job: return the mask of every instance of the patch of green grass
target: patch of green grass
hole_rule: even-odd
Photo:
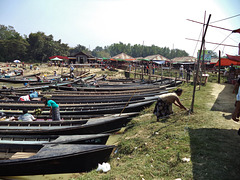
[[[94,170],[88,173],[81,174],[77,179],[155,179],[174,179],[178,178],[185,179],[239,179],[240,175],[239,167],[240,163],[238,156],[240,148],[240,141],[234,129],[230,129],[226,126],[216,124],[216,118],[220,118],[215,112],[210,110],[208,103],[214,100],[211,94],[213,84],[209,83],[205,86],[201,86],[200,90],[196,87],[196,95],[195,100],[194,113],[190,115],[186,112],[174,106],[173,109],[175,113],[168,118],[165,122],[156,122],[156,117],[152,114],[155,104],[143,110],[138,117],[133,118],[122,135],[118,140],[117,150],[113,153],[109,162],[111,166],[111,170],[107,173],[99,173]],[[191,104],[193,86],[189,84],[185,84],[180,87],[185,91],[180,98],[183,104],[189,108]],[[181,159],[185,157],[192,160],[189,162],[185,162]]]

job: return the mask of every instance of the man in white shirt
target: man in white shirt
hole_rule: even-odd
[[[18,117],[18,120],[23,121],[33,121],[37,119],[33,116],[34,115],[29,114],[27,109],[23,109],[23,114]]]

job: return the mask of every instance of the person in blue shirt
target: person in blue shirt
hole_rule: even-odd
[[[41,101],[45,103],[45,105],[42,109],[42,110],[48,106],[49,108],[50,106],[50,114],[52,115],[52,119],[53,121],[57,121],[61,120],[59,108],[59,106],[56,102],[52,100],[48,100],[46,97],[42,97],[41,100]]]

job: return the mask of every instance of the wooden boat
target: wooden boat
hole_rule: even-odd
[[[84,97],[84,99],[89,98],[93,98],[100,97],[101,99],[106,97],[108,98],[112,97],[117,98],[117,97],[121,98],[123,96],[129,96],[129,97],[138,95],[139,96],[143,96],[156,95],[165,91],[167,87],[165,86],[160,86],[162,87],[151,89],[138,90],[120,91],[102,91],[96,92],[76,91],[66,91],[46,92],[42,92],[40,96],[39,94],[39,97],[46,96],[51,97],[57,99],[57,98],[64,99],[62,98],[68,99],[72,97],[76,100],[76,98],[78,99]],[[18,99],[20,96],[25,95],[26,95],[26,92],[15,92],[14,94],[10,92],[2,92],[1,95],[8,98],[14,99]]]
[[[130,116],[126,115],[123,115],[114,117],[113,116],[106,118],[97,118],[89,120],[85,124],[79,125],[59,126],[57,127],[51,126],[52,127],[42,126],[0,126],[0,134],[7,135],[79,135],[88,134],[109,133],[116,132],[118,131],[130,121]]]
[[[102,120],[107,119],[112,117],[113,118],[119,116],[120,116],[120,114],[99,114],[91,115],[93,114],[87,115],[61,115],[61,120],[59,121],[52,121],[52,119],[51,115],[47,114],[43,115],[36,115],[36,121],[20,121],[16,120],[12,121],[11,120],[7,120],[7,118],[1,119],[0,124],[0,126],[5,126],[24,127],[26,126],[31,127],[64,127],[80,125],[87,123],[88,120],[100,119]],[[121,115],[123,116],[127,116],[132,117],[137,115],[139,113],[135,112],[137,113],[122,113]]]
[[[26,135],[0,135],[0,146],[4,144],[12,144],[31,145],[39,145],[41,146],[47,144],[106,144],[107,141],[110,135],[111,134],[94,134],[90,135],[30,135],[32,136]]]
[[[119,87],[121,86],[113,87],[75,87],[77,86],[73,87],[76,88],[78,92],[79,91],[126,91],[133,90],[144,89],[159,88],[159,85],[141,85],[137,86],[129,86]],[[66,87],[64,86],[59,86],[58,90],[59,89],[66,90]]]
[[[128,104],[132,104],[136,103],[143,102],[151,100],[157,100],[158,96],[149,96],[151,97],[146,97],[131,101],[131,99],[129,98],[130,101],[126,102],[117,102],[99,103],[88,103],[70,104],[61,104],[59,103],[60,108],[62,111],[64,110],[84,108],[92,108],[90,109],[97,108],[116,107],[120,106],[124,106]],[[25,103],[18,103],[18,101],[16,102],[5,102],[7,103],[0,102],[0,110],[22,110],[24,109],[33,110],[44,107],[44,105],[42,102],[41,104],[39,103],[34,104],[34,103],[29,104]],[[46,109],[49,109],[49,107],[46,107]]]
[[[90,118],[86,119],[76,120],[70,120],[54,121],[50,120],[44,121],[45,120],[37,121],[0,121],[0,126],[24,127],[28,126],[29,127],[53,127],[51,128],[58,127],[68,127],[80,125],[87,123],[87,122]],[[104,118],[103,116],[102,118]]]
[[[120,98],[108,98],[110,97],[94,98],[96,99],[92,98],[90,99],[86,98],[80,99],[82,98],[76,99],[77,98],[73,99],[71,98],[53,99],[59,104],[81,104],[98,103],[105,103],[122,102],[128,102],[130,98],[131,101],[143,100],[146,98],[144,97],[134,97],[128,96],[130,97]],[[17,101],[17,96],[15,100],[0,100],[0,103],[16,103],[16,102],[20,104],[44,104],[40,101]]]
[[[154,90],[160,89],[164,87],[170,87],[175,86],[181,83],[179,80],[179,82],[171,81],[171,83],[156,84],[136,84],[112,85],[108,85],[97,87],[85,87],[73,86],[75,87],[59,86],[58,89],[61,90],[74,91],[91,92],[115,92],[115,91],[119,92],[121,91],[122,93],[132,91],[146,91],[149,89],[156,89]]]
[[[89,115],[61,115],[62,122],[63,121],[79,120],[86,120],[94,118],[101,118],[111,116],[117,116],[117,114],[91,114]],[[36,120],[43,121],[51,121],[52,119],[51,115],[47,114],[43,114],[39,115],[35,115],[35,117],[38,119]],[[125,114],[124,112],[123,115]],[[0,122],[1,124],[1,120]]]
[[[24,78],[33,77],[37,75],[40,75],[42,73],[37,73],[26,75],[22,75],[22,73],[21,72],[17,72],[16,75],[13,75],[8,78],[20,79]]]
[[[44,85],[53,84],[53,82],[51,81],[44,81],[42,82],[30,82],[29,85],[32,86],[37,86]]]
[[[99,103],[105,103],[122,102],[135,101],[146,100],[147,97],[151,97],[162,94],[162,93],[166,93],[168,91],[162,90],[157,93],[143,94],[132,94],[109,96],[108,95],[102,96],[103,95],[97,96],[67,96],[61,95],[63,96],[53,96],[50,98],[59,104],[80,104]],[[18,96],[8,96],[9,98],[14,97],[15,100],[0,100],[0,103],[12,103],[17,102],[20,104],[42,104],[42,102],[38,101],[31,101],[19,102],[16,100],[20,97]]]
[[[56,83],[56,82],[49,84],[41,85],[26,87],[22,87],[11,89],[0,89],[0,92],[9,92],[24,91],[29,91],[29,92],[33,90],[39,90],[46,89],[54,87],[57,87],[61,85],[66,85],[75,83],[81,80],[82,79],[76,79],[72,81],[65,81]]]
[[[79,107],[73,108],[68,108],[61,110],[61,107],[60,110],[60,114],[63,115],[82,115],[101,114],[111,114],[122,113],[120,112],[124,111],[124,113],[134,112],[138,112],[145,108],[146,107],[150,106],[152,103],[156,101],[157,100],[151,100],[147,101],[129,104],[116,106],[114,107],[105,106],[95,107],[97,108],[92,107],[78,108]],[[22,112],[15,110],[17,111],[10,110],[12,111],[4,111],[5,114],[9,116],[12,115],[18,115],[22,114]],[[49,114],[49,111],[43,111],[42,114]],[[28,112],[32,114],[35,112]]]
[[[115,146],[99,145],[90,145],[68,144],[53,144],[45,145],[40,148],[39,149],[39,145],[14,145],[9,144],[5,145],[0,145],[0,153],[1,151],[0,160],[0,176],[10,176],[31,175],[46,174],[67,173],[84,172],[89,171],[97,167],[98,163],[106,162],[107,161]]]
[[[29,79],[25,78],[21,79],[17,78],[0,78],[0,82],[4,82],[15,83],[24,83],[33,82],[37,82],[37,80],[35,79]]]
[[[166,88],[167,86],[168,85],[159,86],[151,87],[142,89],[132,88],[134,89],[125,90],[120,87],[118,87],[118,90],[112,90],[111,88],[107,88],[107,86],[104,90],[102,87],[102,91],[98,90],[100,88],[96,88],[96,91],[93,87],[91,91],[84,91],[79,90],[79,88],[63,86],[59,86],[59,90],[63,90],[62,91],[63,94],[65,90],[66,91],[71,92],[75,94],[84,94],[82,93],[88,94],[86,93],[93,94],[108,94],[106,93],[112,94],[116,94],[131,93],[135,92],[138,93],[146,91],[152,91]],[[57,92],[52,92],[55,94],[60,93],[60,91],[55,91]],[[133,86],[128,86],[131,87]]]

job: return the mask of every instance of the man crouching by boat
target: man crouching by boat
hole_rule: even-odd
[[[163,94],[159,96],[156,104],[154,109],[154,113],[157,117],[157,121],[159,121],[160,118],[164,118],[169,116],[169,115],[173,113],[172,108],[172,104],[174,104],[180,108],[186,110],[188,110],[185,106],[184,107],[180,101],[179,96],[181,96],[183,91],[183,90],[179,88],[173,93],[169,93]]]
[[[52,113],[52,120],[55,121],[59,121],[61,119],[60,116],[59,106],[56,102],[52,100],[48,100],[46,97],[42,97],[41,99],[42,103],[43,101],[45,105],[42,109],[42,110],[48,106],[49,108],[50,106],[50,116]]]

